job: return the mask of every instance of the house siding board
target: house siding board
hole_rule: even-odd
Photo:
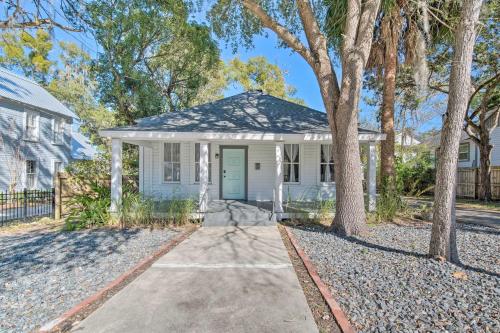
[[[195,183],[194,166],[195,162],[194,149],[194,142],[181,142],[181,183],[164,183],[162,176],[163,169],[162,164],[162,149],[163,142],[154,142],[150,159],[145,158],[142,164],[144,169],[141,173],[144,178],[143,193],[158,199],[169,199],[173,197],[187,197],[198,198],[199,192],[199,184]],[[301,156],[300,163],[300,174],[301,180],[299,184],[283,184],[283,197],[285,201],[289,196],[291,200],[314,200],[320,197],[324,199],[335,197],[335,184],[320,184],[319,179],[319,162],[320,144],[301,144],[300,151]],[[273,194],[275,171],[275,144],[249,144],[248,149],[248,200],[269,201],[273,200]],[[210,200],[219,199],[219,175],[220,159],[215,159],[215,154],[220,153],[220,145],[211,142],[212,182],[209,186],[209,196]],[[255,163],[260,163],[260,170],[255,169]]]
[[[490,142],[493,146],[493,147],[491,155],[491,165],[494,166],[500,166],[500,127],[496,127],[492,132],[490,138]]]
[[[4,99],[0,99],[0,134],[2,135],[0,151],[0,190],[4,190],[8,188],[10,181],[10,174],[9,165],[15,151],[19,146],[25,159],[36,160],[38,172],[37,177],[37,184],[36,188],[45,189],[52,187],[53,183],[53,161],[61,161],[65,167],[69,162],[71,158],[71,118],[65,118],[64,136],[61,144],[56,145],[52,143],[52,119],[61,115],[56,115],[34,108],[29,108],[17,103]],[[24,133],[25,110],[31,110],[39,113],[39,137],[37,142],[27,141],[23,139]],[[25,185],[25,165],[23,162],[21,173],[21,181],[17,184],[17,189],[22,189]]]

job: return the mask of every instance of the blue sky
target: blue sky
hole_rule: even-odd
[[[234,54],[231,47],[225,47],[224,41],[218,41],[223,60],[227,61],[237,56],[243,60],[256,56],[265,56],[269,62],[276,64],[285,72],[286,82],[298,89],[296,96],[304,100],[308,106],[324,112],[324,108],[315,76],[307,63],[297,54],[286,48],[282,48],[278,47],[277,39],[273,33],[269,32],[266,36],[256,36],[254,39],[254,48],[248,50],[241,48]],[[99,47],[89,34],[77,33],[69,33],[58,29],[54,32],[54,36],[57,41],[63,40],[75,42],[88,52],[95,57]],[[363,123],[369,122],[372,126],[378,126],[376,119],[376,109],[365,104],[361,98],[360,108],[361,112],[360,119]],[[435,110],[436,116],[426,122],[421,126],[421,130],[427,130],[440,125],[440,118],[439,114],[442,110]],[[237,88],[231,87],[226,91],[226,95],[232,95],[242,91]],[[193,17],[199,21],[203,21],[201,12]],[[340,70],[337,66],[336,70],[340,81]],[[369,94],[365,90],[364,95]]]

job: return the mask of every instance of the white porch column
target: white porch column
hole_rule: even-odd
[[[367,184],[368,194],[368,208],[370,212],[376,211],[376,158],[377,160],[376,151],[376,142],[369,142],[368,147],[368,180]]]
[[[201,212],[206,212],[207,207],[208,203],[208,184],[209,178],[208,169],[209,155],[208,142],[200,142],[200,179],[199,186],[200,184],[199,197],[199,206]]]
[[[117,213],[122,200],[122,139],[113,138],[112,141],[111,171],[111,209],[110,209],[112,213]]]
[[[281,215],[283,212],[282,202],[283,194],[283,154],[284,146],[283,142],[276,142],[275,150],[276,166],[275,176],[274,197],[274,207],[276,215],[278,220],[281,220]]]

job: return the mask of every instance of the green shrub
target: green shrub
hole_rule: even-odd
[[[195,200],[191,198],[183,199],[173,198],[165,202],[165,210],[167,214],[167,222],[172,223],[176,225],[183,225],[189,222],[191,218],[192,213],[196,212],[197,205]]]
[[[71,207],[69,216],[66,220],[66,225],[65,229],[70,230],[80,229],[101,226],[109,223],[111,219],[110,213],[111,195],[109,187],[105,186],[95,181],[88,184],[92,192],[83,194],[75,194],[69,202],[70,207]]]
[[[143,225],[153,225],[156,221],[154,217],[154,204],[153,200],[143,197],[140,193],[128,192],[128,191],[124,193],[122,200],[122,204],[120,207],[118,216],[122,226]]]
[[[405,208],[405,204],[402,198],[401,190],[401,186],[391,178],[387,178],[387,179],[383,181],[380,190],[380,192],[377,198],[376,212],[375,213],[377,221],[392,221],[397,214],[399,212]]]
[[[333,199],[328,199],[324,200],[320,198],[319,197],[315,203],[316,219],[320,222],[329,220],[331,218],[331,214],[334,213],[335,209],[335,200]]]
[[[419,195],[430,193],[434,187],[435,181],[435,172],[432,159],[428,151],[417,151],[412,154],[405,157],[407,158],[397,157],[395,166],[396,176],[402,193],[408,195],[421,196]]]

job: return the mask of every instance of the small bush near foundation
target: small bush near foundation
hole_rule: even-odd
[[[164,203],[166,215],[167,222],[176,225],[183,225],[189,222],[192,214],[196,212],[196,201],[191,198],[184,199],[174,198],[169,200]]]
[[[328,199],[326,200],[319,200],[316,202],[317,206],[317,211],[316,216],[320,223],[321,222],[327,222],[327,221],[331,222],[331,216],[335,211],[335,200],[333,199]]]
[[[127,193],[123,195],[123,201],[118,214],[119,220],[123,226],[130,226],[151,225],[156,223],[154,222],[160,222],[155,220],[153,212],[154,212],[154,203],[151,199],[143,197],[140,193]]]

